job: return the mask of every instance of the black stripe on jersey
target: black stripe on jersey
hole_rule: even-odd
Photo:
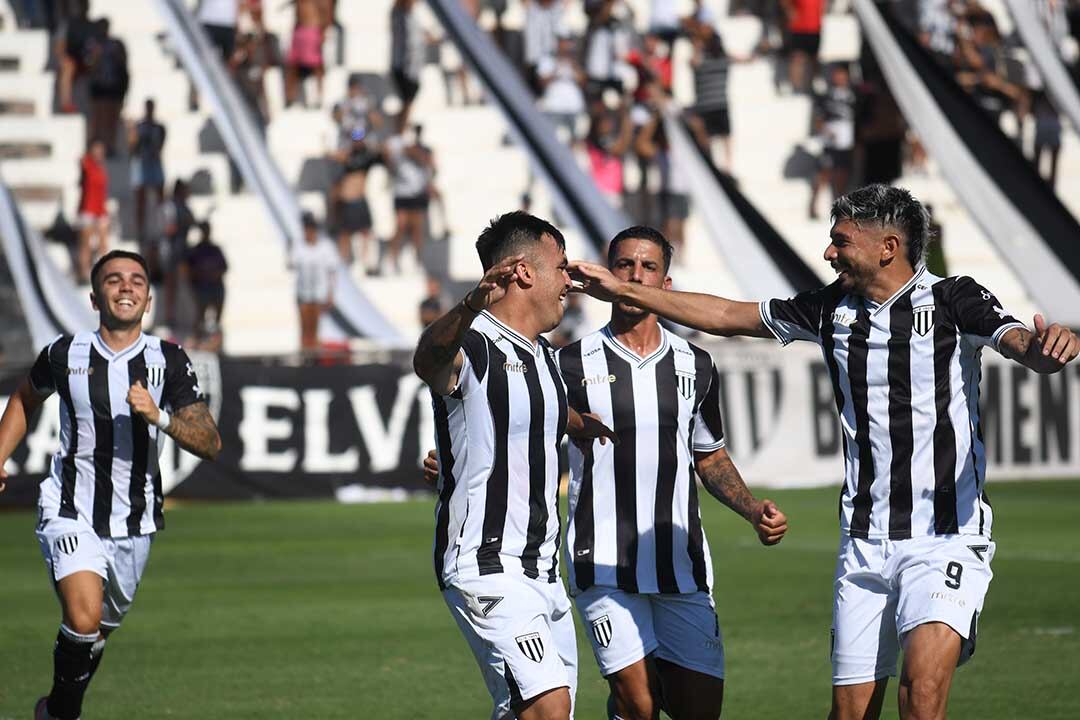
[[[153,518],[156,530],[163,530],[165,526],[163,510],[163,501],[164,497],[160,472],[156,472],[152,478],[152,482],[154,493]]]
[[[710,356],[707,352],[691,344],[691,348],[695,354],[695,390],[697,406],[688,429],[689,442],[693,443],[695,419],[705,403],[704,411],[700,414],[715,438],[723,437],[722,411],[715,411],[725,400],[725,396],[720,396],[719,403],[715,401],[721,390],[721,378],[717,372]],[[696,478],[691,472],[689,484],[688,515],[688,538],[687,551],[692,563],[692,571],[697,588],[702,591],[708,591],[707,574],[704,552],[704,536],[701,524]]]
[[[579,589],[586,590],[595,583],[595,571],[593,559],[595,548],[595,535],[593,511],[593,470],[594,460],[592,444],[588,443],[582,451],[583,459],[583,469],[573,521],[575,530],[574,544],[572,551],[575,583]],[[559,364],[567,386],[568,405],[579,413],[590,412],[587,389],[582,383],[584,378],[581,341],[577,341],[560,351]]]
[[[518,346],[513,344],[518,360],[526,369],[524,376],[528,393],[530,410],[528,450],[529,484],[529,516],[526,532],[526,542],[520,559],[525,576],[535,579],[539,576],[538,566],[539,550],[546,536],[548,516],[546,490],[546,454],[545,450],[546,436],[544,432],[545,412],[543,391],[539,375],[540,367],[533,354]]]
[[[704,539],[700,516],[700,507],[696,480],[690,480],[689,485],[688,522],[688,538],[687,551],[692,563],[693,573],[696,586],[699,591],[708,592],[707,573],[704,554]]]
[[[607,342],[603,344],[609,374],[626,381],[619,392],[610,392],[614,429],[619,437],[619,443],[613,447],[616,525],[616,545],[618,549],[616,579],[618,587],[629,592],[637,592],[638,586],[636,573],[637,563],[638,535],[636,516],[636,464],[637,460],[636,439],[635,394],[632,369],[629,364],[615,353]]]
[[[552,381],[555,386],[558,400],[559,415],[557,427],[557,434],[554,446],[550,449],[557,457],[562,438],[565,433],[568,420],[568,400],[559,368],[555,361],[554,354],[543,338],[538,341],[544,344],[545,357]],[[561,515],[557,510],[556,515],[558,526],[558,531],[555,538],[555,546],[548,578],[550,584],[558,581],[558,560],[562,537],[562,528]],[[558,484],[556,484],[552,506],[558,508]]]
[[[888,342],[889,431],[892,453],[890,471],[891,480],[889,498],[889,539],[905,539],[911,537],[912,490],[911,461],[914,450],[913,426],[911,400],[911,344],[914,318],[910,291],[893,302],[890,311],[890,336]]]
[[[822,307],[821,328],[821,334],[823,353],[830,375],[838,417],[843,418],[844,400],[840,380],[840,370],[835,355],[835,327],[829,316],[837,308],[837,303],[828,303]],[[842,504],[848,490],[847,481],[841,483],[838,501],[838,515],[842,515]],[[840,432],[843,454],[846,459],[848,449],[846,432]]]
[[[461,348],[468,358],[475,372],[476,377],[479,381],[483,380],[487,371],[488,357],[487,341],[485,336],[477,330],[469,330],[463,340]]]
[[[92,411],[94,428],[94,442],[93,457],[95,484],[93,507],[93,528],[100,537],[111,537],[110,522],[113,498],[112,465],[114,453],[114,434],[109,385],[109,363],[91,344],[89,358],[89,373],[88,378],[89,398]]]
[[[439,466],[442,482],[439,492],[439,509],[436,521],[435,545],[433,556],[435,570],[440,590],[445,590],[446,586],[443,580],[444,556],[449,543],[449,528],[450,502],[456,483],[453,471],[454,459],[449,431],[448,409],[445,400],[436,393],[432,393],[438,455],[440,461]]]
[[[859,305],[849,340],[848,375],[856,426],[855,440],[859,457],[858,477],[856,493],[853,499],[853,513],[850,528],[851,537],[868,538],[872,500],[870,491],[874,478],[873,454],[869,434],[868,391],[868,368],[870,317],[864,305]]]
[[[149,463],[150,439],[148,425],[144,418],[136,413],[131,414],[132,452],[129,489],[130,511],[127,520],[128,535],[141,535],[141,521],[146,509],[147,472]],[[144,387],[149,387],[145,355],[141,351],[128,362],[128,380],[131,385],[141,381]]]
[[[933,439],[935,483],[934,498],[934,525],[936,534],[952,534],[958,532],[956,484],[956,438],[949,411],[949,406],[954,390],[951,386],[951,365],[957,342],[955,329],[951,319],[939,317],[934,327],[934,365],[936,420]],[[942,299],[941,283],[932,287],[937,308],[948,308],[947,303]]]
[[[674,536],[672,511],[677,473],[679,413],[679,397],[675,367],[675,351],[670,350],[655,364],[658,434],[656,491],[655,497],[654,520],[657,583],[660,593],[678,593],[679,589],[674,566]]]
[[[69,376],[69,352],[73,337],[65,336],[54,343],[49,353],[51,370],[56,389],[68,418],[70,433],[67,451],[61,462],[62,474],[59,516],[66,518],[75,519],[78,515],[74,502],[74,493],[77,474],[75,464],[75,459],[79,445],[79,433],[78,422],[70,391]]]
[[[509,399],[506,356],[488,341],[489,368],[487,388],[488,401],[492,416],[494,435],[494,452],[493,463],[487,483],[481,542],[477,551],[478,574],[483,575],[503,572],[503,568],[499,555],[501,551],[508,499],[508,457]]]

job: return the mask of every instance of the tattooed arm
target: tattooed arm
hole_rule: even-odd
[[[206,460],[215,460],[222,447],[221,439],[215,422],[205,402],[197,402],[179,409],[171,415],[169,424],[165,429],[165,433],[172,437],[181,448]]]
[[[772,501],[767,499],[757,500],[746,486],[739,472],[724,448],[708,453],[696,453],[696,470],[705,488],[712,496],[747,520],[754,528],[762,544],[773,545],[781,541],[787,529],[786,517]]]

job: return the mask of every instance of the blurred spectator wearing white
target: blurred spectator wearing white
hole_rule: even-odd
[[[197,20],[202,26],[212,46],[218,50],[222,62],[227,63],[232,56],[235,48],[238,20],[241,8],[241,0],[201,0],[197,14]]]
[[[701,119],[708,141],[719,139],[723,148],[723,170],[730,175],[732,168],[731,126],[728,95],[728,79],[732,59],[728,57],[720,34],[709,24],[692,21],[693,29],[694,54],[691,61],[693,70],[695,91],[695,104],[691,110]]]
[[[412,104],[420,89],[420,76],[426,60],[427,37],[414,10],[417,0],[394,0],[390,18],[391,32],[391,55],[390,70],[401,104],[401,109],[397,119],[398,133],[402,132],[407,124]]]
[[[144,117],[130,127],[129,134],[130,175],[135,201],[136,236],[143,239],[148,229],[145,227],[148,193],[154,192],[153,200],[155,203],[163,201],[164,173],[162,161],[162,153],[167,135],[165,127],[154,118],[155,104],[154,99],[146,99],[144,106]]]
[[[90,282],[90,272],[95,258],[108,252],[109,217],[107,207],[109,178],[106,166],[106,151],[104,143],[100,140],[92,140],[88,150],[81,161],[81,174],[80,178],[81,194],[79,206],[79,245],[77,255],[77,270],[79,283],[85,284]]]
[[[629,48],[629,37],[614,14],[615,0],[601,0],[590,12],[588,25],[584,38],[584,68],[586,75],[586,95],[589,100],[600,97],[606,89],[612,89],[621,94],[623,90],[622,78],[620,74],[620,66],[625,63]]]
[[[566,34],[559,38],[556,54],[542,57],[536,68],[537,79],[542,92],[537,105],[557,128],[565,128],[571,146],[578,140],[577,118],[585,112],[585,101],[582,89],[585,79],[584,72],[575,58],[573,39]]]
[[[409,140],[400,135],[390,138],[385,145],[384,159],[391,175],[396,224],[395,232],[391,239],[389,248],[391,265],[394,272],[400,272],[400,257],[403,244],[412,244],[419,262],[425,238],[428,211],[430,200],[430,183],[433,171],[431,154],[419,143],[415,129]]]
[[[919,0],[918,13],[918,26],[920,42],[936,56],[941,63],[950,67],[954,60],[956,45],[956,31],[957,27],[955,15],[952,6],[955,0]]]
[[[341,261],[337,251],[329,239],[320,234],[317,221],[311,213],[305,212],[302,217],[304,239],[292,251],[291,264],[296,273],[296,288],[301,334],[301,351],[306,355],[316,354],[318,348],[318,326],[322,315],[333,306],[333,293]]]
[[[526,0],[526,8],[525,23],[522,30],[524,59],[526,78],[534,93],[539,94],[541,87],[538,74],[539,66],[543,58],[556,55],[557,51],[558,38],[564,34],[563,17],[565,10],[566,0]]]
[[[825,0],[780,0],[786,15],[788,67],[789,77],[793,92],[801,93],[809,91],[809,86],[817,70],[817,66],[823,15],[825,7]]]
[[[670,45],[674,42],[680,33],[681,19],[678,13],[679,0],[651,0],[650,6],[649,25],[648,29],[650,34],[657,35]]]
[[[819,168],[813,180],[808,216],[812,219],[817,219],[816,203],[821,187],[827,184],[831,187],[833,200],[847,192],[852,167],[855,130],[855,95],[851,85],[848,67],[840,62],[831,68],[828,87],[824,94],[815,99],[814,116],[815,130],[822,140],[823,150],[819,163]]]
[[[321,105],[325,71],[323,53],[325,30],[331,23],[330,15],[332,11],[328,3],[318,0],[296,0],[296,22],[285,67],[285,84],[286,106],[291,105],[297,101],[302,83],[308,78],[314,76],[317,90],[316,106]]]

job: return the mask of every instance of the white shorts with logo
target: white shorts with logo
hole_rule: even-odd
[[[920,625],[932,622],[946,623],[964,639],[959,665],[965,663],[974,652],[978,619],[992,575],[990,565],[996,545],[985,537],[973,535],[946,535],[893,541],[885,539],[873,540],[842,537],[837,562],[834,596],[831,655],[834,685],[848,685],[869,682],[896,675],[898,653],[908,632]]]
[[[123,538],[100,538],[88,523],[81,520],[56,517],[49,519],[36,533],[44,560],[54,585],[67,576],[80,571],[91,571],[102,577],[104,582],[104,598],[101,624],[110,629],[118,628],[131,606],[149,556],[153,535],[134,536]]]
[[[574,600],[603,676],[607,677],[654,653],[656,657],[688,669],[724,679],[724,655],[722,635],[711,594],[701,591],[683,594],[637,594],[610,587],[593,586],[575,596]]]
[[[512,717],[512,707],[552,689],[568,687],[572,703],[576,689],[577,661],[576,636],[569,599],[561,582],[552,583],[504,574],[495,574],[473,579],[458,579],[442,593],[445,600],[476,658],[494,703],[492,720]]]

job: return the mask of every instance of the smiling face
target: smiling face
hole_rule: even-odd
[[[546,332],[556,327],[561,320],[564,312],[564,302],[572,285],[567,270],[568,263],[565,251],[550,235],[545,234],[525,261],[534,277],[530,292],[532,305],[537,315],[538,325],[542,328],[541,332]]]
[[[662,248],[656,243],[649,240],[630,237],[619,241],[609,263],[609,268],[615,276],[624,281],[667,289],[671,288],[671,280],[667,275]],[[647,310],[625,303],[618,303],[614,306],[617,312],[630,316],[642,316],[648,314]]]
[[[115,258],[105,263],[93,279],[94,290],[91,296],[93,307],[99,312],[102,325],[110,329],[122,329],[140,326],[144,315],[150,305],[149,283],[146,273],[137,261],[127,258]]]
[[[825,249],[824,256],[838,276],[838,281],[842,289],[848,293],[865,294],[866,289],[883,266],[883,260],[885,253],[885,236],[890,235],[895,236],[895,230],[881,226],[876,222],[868,221],[861,224],[849,219],[843,218],[835,221],[830,232],[831,243]]]

